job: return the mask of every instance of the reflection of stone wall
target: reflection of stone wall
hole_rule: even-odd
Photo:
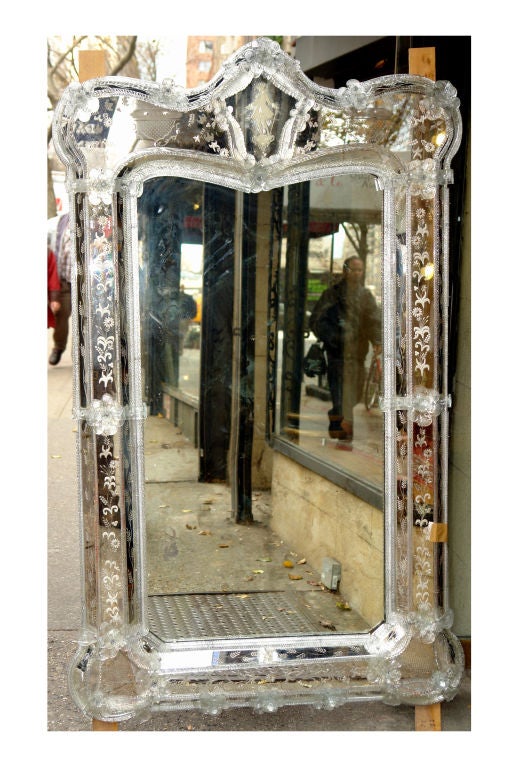
[[[273,466],[272,499],[273,512],[272,527],[299,554],[306,557],[312,567],[320,571],[323,557],[335,557],[342,565],[340,593],[360,615],[373,626],[383,619],[384,580],[384,554],[383,513],[332,483],[281,454],[275,452]]]

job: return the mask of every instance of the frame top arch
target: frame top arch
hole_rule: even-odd
[[[355,165],[360,157],[378,156],[377,166],[411,177],[430,177],[433,182],[449,180],[450,161],[460,143],[461,127],[457,94],[451,83],[410,75],[388,76],[367,81],[349,80],[346,86],[335,90],[315,84],[302,72],[300,65],[271,40],[262,37],[240,48],[204,87],[187,90],[167,79],[157,83],[120,77],[107,77],[69,85],[64,94],[54,116],[53,134],[56,151],[68,169],[69,179],[87,179],[90,185],[106,184],[123,167],[144,158],[159,159],[177,156],[203,158],[205,171],[243,177],[246,190],[255,191],[273,186],[278,175],[287,171],[301,179],[335,152],[353,153]]]

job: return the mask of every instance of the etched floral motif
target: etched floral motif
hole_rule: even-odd
[[[103,203],[107,205],[111,202],[113,191],[113,180],[111,171],[104,168],[91,168],[88,184],[88,190],[89,200],[92,206],[97,206]]]
[[[438,180],[438,169],[436,161],[430,158],[424,160],[414,159],[408,165],[408,175],[411,194],[420,196],[424,199],[432,199],[436,196]],[[436,147],[432,144],[422,142],[426,151],[433,152]],[[416,153],[414,150],[414,157]]]
[[[267,82],[263,80],[259,80],[254,85],[254,92],[252,101],[248,106],[246,111],[253,129],[252,136],[252,140],[255,146],[259,149],[263,156],[267,154],[270,146],[276,138],[272,131],[277,115],[277,106],[276,102],[272,100]]]

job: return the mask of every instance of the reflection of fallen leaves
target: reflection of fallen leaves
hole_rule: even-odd
[[[336,602],[336,605],[339,609],[344,610],[351,610],[351,607],[348,602],[344,601],[340,600],[342,601]]]
[[[331,622],[326,620],[320,620],[320,623],[323,627],[328,628],[335,631],[336,629],[335,625]]]
[[[289,579],[294,580],[300,580],[304,578],[300,575],[290,574],[288,576]]]
[[[294,567],[294,563],[293,562],[289,560],[286,560],[282,563],[284,567],[288,568],[292,568]]]

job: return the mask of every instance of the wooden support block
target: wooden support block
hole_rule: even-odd
[[[445,523],[431,523],[429,527],[429,538],[431,542],[439,543],[443,543],[447,542],[448,538],[448,525]]]
[[[108,722],[100,720],[94,719],[92,721],[92,731],[118,731],[119,727],[118,722]]]
[[[436,81],[436,66],[435,47],[425,47],[423,48],[409,48],[409,74],[419,75]]]
[[[79,79],[81,83],[87,80],[105,76],[106,72],[106,51],[101,49],[96,49],[92,50],[79,50]]]
[[[461,639],[460,641],[463,649],[465,661],[465,668],[469,670],[471,669],[471,639]]]
[[[415,706],[415,731],[441,731],[441,704],[439,703],[428,705],[422,705]]]

